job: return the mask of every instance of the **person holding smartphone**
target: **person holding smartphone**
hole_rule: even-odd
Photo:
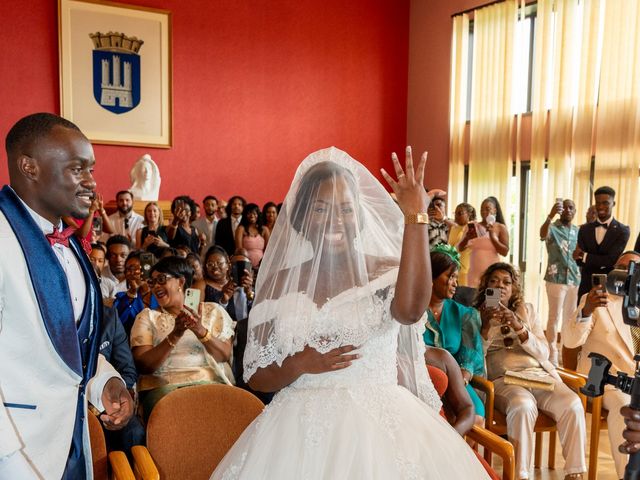
[[[192,286],[193,271],[186,259],[175,257],[168,257],[161,260],[152,267],[148,283],[160,306],[156,309],[145,308],[135,319],[130,338],[133,356],[139,373],[138,390],[146,418],[160,398],[176,389],[198,384],[221,383],[231,385],[235,383],[230,364],[235,323],[220,305],[210,302],[201,303],[197,311],[185,305],[185,291]]]
[[[481,334],[484,340],[486,355],[487,378],[493,382],[495,393],[495,408],[506,415],[508,440],[515,446],[517,479],[529,479],[534,441],[534,427],[539,411],[543,411],[556,421],[565,463],[565,479],[581,479],[586,470],[585,455],[586,430],[585,415],[579,396],[563,383],[554,366],[549,360],[549,348],[533,305],[525,302],[519,274],[511,264],[499,262],[489,266],[481,278],[475,306],[480,312],[482,321]],[[553,384],[553,390],[546,390],[509,384],[505,378],[507,371],[511,371],[535,376]],[[500,292],[499,305],[494,308],[487,307],[486,297],[489,289]]]
[[[477,288],[480,282],[480,278],[488,266],[499,261],[501,256],[506,257],[509,252],[509,235],[500,204],[495,197],[490,196],[483,201],[480,209],[481,221],[469,223],[466,233],[456,248],[462,253],[468,249],[471,251],[469,259],[469,269],[467,277],[468,287]]]
[[[140,312],[146,308],[157,309],[159,305],[148,284],[143,276],[142,263],[141,259],[143,255],[149,255],[153,258],[151,263],[155,262],[153,255],[139,250],[130,252],[125,262],[125,277],[127,286],[127,290],[116,294],[113,307],[117,310],[119,318],[124,327],[128,339],[136,317]]]
[[[557,198],[540,230],[540,240],[545,242],[548,255],[548,264],[544,278],[549,306],[549,314],[545,333],[550,347],[550,360],[556,367],[558,363],[558,356],[557,335],[562,323],[568,320],[573,313],[577,302],[578,288],[581,278],[578,266],[572,255],[577,245],[578,227],[572,224],[576,209],[573,200]],[[557,214],[559,218],[554,221]]]
[[[596,274],[591,278],[592,289],[582,297],[575,313],[562,325],[562,336],[565,347],[572,348],[581,348],[576,369],[579,373],[588,374],[591,366],[590,353],[596,352],[605,356],[612,362],[611,373],[624,372],[632,375],[635,370],[634,354],[640,353],[640,328],[625,324],[622,315],[624,297],[608,293],[603,279]],[[630,403],[630,395],[607,385],[603,395],[603,407],[611,413],[607,418],[607,430],[618,479],[623,477],[628,458],[616,448],[623,440],[622,432],[624,428],[623,418],[616,414],[621,407]],[[640,253],[629,251],[623,253],[615,263],[615,270],[628,270],[630,262],[640,263]]]

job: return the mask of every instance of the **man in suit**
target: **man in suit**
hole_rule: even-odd
[[[244,198],[239,196],[233,196],[229,201],[226,208],[227,216],[219,221],[218,222],[215,233],[215,244],[225,249],[225,250],[230,257],[234,254],[236,248],[235,241],[235,232],[240,223],[246,202]]]
[[[218,206],[217,198],[211,195],[207,195],[203,201],[203,208],[205,215],[195,220],[192,224],[192,226],[196,227],[200,233],[205,235],[205,241],[202,243],[206,246],[203,250],[205,253],[209,247],[213,245],[217,222],[216,214]]]
[[[577,369],[580,373],[588,374],[591,364],[588,355],[592,352],[597,352],[607,357],[612,362],[611,373],[619,371],[632,375],[635,370],[634,356],[638,351],[636,345],[640,348],[640,328],[627,325],[623,322],[622,311],[623,297],[609,294],[601,287],[593,287],[587,294],[583,296],[573,317],[563,324],[562,335],[565,346],[572,348],[581,347]],[[622,433],[624,426],[624,418],[618,414],[621,407],[629,403],[630,396],[607,385],[603,398],[603,405],[610,413],[607,419],[609,438],[618,478],[622,478],[628,457],[618,451],[618,446],[623,442]],[[640,254],[636,252],[624,252],[617,261],[614,268],[627,269],[631,261],[640,262]]]
[[[74,124],[58,116],[46,113],[38,113],[23,118],[12,127],[5,139],[10,183],[0,193],[0,348],[0,479],[92,479],[92,470],[87,418],[87,399],[101,412],[101,421],[110,428],[122,428],[132,415],[132,400],[120,376],[99,353],[100,328],[102,320],[102,300],[95,273],[72,228],[63,228],[62,217],[86,218],[95,192],[95,183],[92,174],[95,163],[92,145]]]
[[[593,274],[605,274],[612,270],[616,260],[624,250],[630,235],[629,227],[615,220],[612,212],[615,205],[615,191],[610,187],[604,186],[598,188],[594,194],[597,218],[595,222],[583,224],[578,231],[578,237],[577,246],[573,253],[573,257],[581,268],[581,280],[578,292],[578,298],[580,298],[591,289]]]

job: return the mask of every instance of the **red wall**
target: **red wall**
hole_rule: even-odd
[[[403,149],[406,136],[409,0],[245,0],[241,2],[224,0],[138,0],[135,4],[172,11],[173,77],[173,148],[156,149],[95,145],[97,187],[110,200],[118,189],[129,187],[128,173],[135,160],[148,151],[159,165],[162,177],[161,199],[168,199],[185,192],[200,200],[208,192],[225,198],[237,193],[259,203],[284,197],[296,166],[309,152],[331,145],[343,148],[375,172],[382,166],[389,166],[389,152]],[[0,106],[0,134],[3,138],[17,118],[38,111],[59,112],[57,2],[50,0],[6,0],[0,3]],[[5,160],[0,163],[0,183],[9,182]]]

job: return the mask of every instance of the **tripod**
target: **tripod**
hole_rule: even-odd
[[[615,375],[609,373],[612,364],[610,360],[601,354],[596,353],[592,353],[588,355],[592,362],[588,377],[587,384],[581,388],[582,393],[591,397],[603,396],[605,384],[613,385],[617,389],[625,393],[630,395],[630,407],[636,410],[640,410],[640,373],[639,365],[640,359],[640,355],[635,355],[634,360],[636,364],[635,372],[633,378],[624,372],[619,372]],[[625,470],[624,480],[640,480],[640,451],[630,455],[630,458]]]

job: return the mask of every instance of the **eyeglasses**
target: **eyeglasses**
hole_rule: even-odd
[[[129,218],[127,217],[125,217],[124,222],[124,229],[127,230],[129,229]]]
[[[175,277],[169,274],[165,274],[163,273],[156,276],[157,277],[152,277],[147,280],[148,286],[152,287],[156,284],[160,285],[164,285],[166,284],[168,279],[172,278],[176,278]]]
[[[207,268],[212,268],[216,267],[221,268],[227,265],[228,263],[224,260],[216,262],[214,261],[207,262],[206,265]]]

